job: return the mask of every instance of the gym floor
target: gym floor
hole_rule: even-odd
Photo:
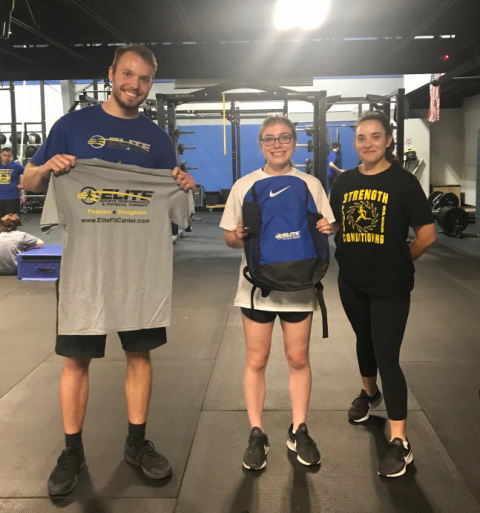
[[[361,387],[355,354],[355,338],[342,309],[336,285],[337,267],[334,258],[324,280],[331,338],[321,339],[321,314],[315,314],[311,345],[313,384],[308,426],[323,456],[320,468],[307,468],[298,463],[285,446],[287,429],[291,421],[286,366],[279,326],[275,326],[272,353],[268,368],[265,426],[271,445],[266,469],[257,473],[242,469],[242,457],[249,433],[242,388],[244,346],[240,312],[232,305],[237,283],[240,251],[226,247],[218,225],[221,212],[199,212],[192,231],[175,244],[172,325],[168,330],[168,344],[152,353],[155,380],[146,434],[171,462],[175,473],[169,480],[152,481],[122,460],[127,424],[123,386],[124,358],[116,335],[109,335],[106,358],[92,362],[89,406],[83,432],[88,469],[81,473],[76,490],[65,499],[49,500],[46,481],[64,444],[58,394],[62,360],[54,354],[55,316],[55,291],[53,282],[20,281],[15,277],[0,277],[0,455],[0,512],[125,513],[314,513],[352,512],[369,513],[455,513],[480,512],[480,400],[479,395],[480,379],[480,239],[474,238],[471,224],[460,240],[439,234],[436,244],[417,263],[416,283],[402,354],[402,365],[409,387],[408,433],[415,459],[404,477],[389,480],[377,477],[377,466],[387,447],[386,414],[382,404],[364,425],[349,425],[346,412]],[[47,244],[60,244],[60,229],[46,236],[40,235],[38,214],[30,214],[21,229],[43,238]]]

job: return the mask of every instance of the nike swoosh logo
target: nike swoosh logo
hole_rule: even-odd
[[[283,192],[291,186],[288,186],[286,187],[285,188],[278,191],[274,193],[272,191],[271,189],[269,196],[270,194],[270,198],[272,198]]]

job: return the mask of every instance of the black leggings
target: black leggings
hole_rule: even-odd
[[[371,297],[355,288],[348,280],[339,275],[338,281],[341,300],[347,316],[357,337],[356,349],[360,372],[363,377],[376,377],[378,368],[382,380],[383,390],[389,420],[404,420],[407,416],[407,387],[405,378],[399,363],[400,349],[408,317],[410,304],[410,296],[399,298],[383,298]]]

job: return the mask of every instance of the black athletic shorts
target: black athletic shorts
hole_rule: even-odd
[[[57,335],[55,353],[61,356],[75,358],[101,358],[105,356],[106,335]],[[143,329],[118,333],[123,349],[127,352],[147,352],[167,343],[166,328],[161,327],[159,328]]]
[[[306,319],[312,312],[284,312],[266,311],[241,307],[242,313],[249,319],[259,323],[268,323],[274,321],[277,315],[282,320],[286,322],[293,323],[297,323],[302,321]]]
[[[73,358],[101,358],[105,356],[106,334],[102,335],[58,335],[58,311],[59,289],[59,278],[55,283],[56,287],[57,307],[57,331],[55,353],[61,356]],[[118,332],[124,351],[129,352],[146,352],[166,344],[167,340],[166,331],[165,327]]]
[[[14,199],[0,200],[0,217],[1,219],[4,215],[11,214],[20,214],[20,199],[18,198],[19,199]]]

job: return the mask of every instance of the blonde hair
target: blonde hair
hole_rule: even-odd
[[[284,124],[290,129],[294,139],[297,140],[297,135],[295,125],[292,121],[285,116],[277,114],[271,114],[263,121],[260,127],[259,134],[259,142],[261,143],[262,137],[263,139],[263,134],[267,127],[271,125],[279,123]]]

